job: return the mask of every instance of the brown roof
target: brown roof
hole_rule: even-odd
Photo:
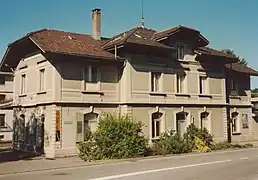
[[[212,48],[208,47],[199,47],[196,51],[199,53],[208,55],[219,56],[229,58],[234,58],[232,55],[228,54]]]
[[[42,30],[37,31],[29,33],[25,36],[9,45],[10,46],[20,40],[26,38],[30,38],[42,50],[46,52],[51,52],[72,55],[84,56],[95,57],[113,59],[115,59],[114,55],[106,51],[101,48],[101,42],[94,39],[89,35],[73,33],[71,32],[67,32],[55,30],[42,29]]]
[[[138,27],[136,27],[113,37],[107,42],[103,44],[103,48],[106,49],[113,47],[116,45],[121,45],[125,43],[129,43],[140,44],[150,46],[152,46],[164,48],[173,49],[173,48],[155,41],[156,40],[152,40],[152,38],[153,34],[157,31],[148,28]]]
[[[247,66],[245,66],[239,63],[234,63],[230,64],[226,64],[225,67],[234,71],[247,74],[254,76],[258,76],[258,71],[255,70]]]
[[[161,31],[157,31],[159,32],[154,33],[152,38],[155,39],[164,38],[162,37],[168,36],[168,35],[178,31],[178,30],[182,29],[186,29],[194,31],[198,33],[200,33],[199,30],[197,30],[193,28],[185,26],[179,25],[174,27]]]

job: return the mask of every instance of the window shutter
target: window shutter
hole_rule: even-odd
[[[83,141],[84,127],[84,118],[83,113],[77,112],[76,115],[76,123],[77,125],[76,132],[77,130],[76,135],[76,142],[81,142]]]

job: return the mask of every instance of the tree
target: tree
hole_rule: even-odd
[[[246,59],[239,56],[237,56],[233,50],[229,49],[224,49],[220,51],[222,51],[222,52],[233,56],[233,57],[238,59],[238,62],[244,66],[247,66],[248,64],[246,60],[244,60]]]
[[[258,88],[255,88],[250,91],[253,93],[258,93]]]

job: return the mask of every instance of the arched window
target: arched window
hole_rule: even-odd
[[[202,112],[200,115],[200,124],[202,131],[205,127],[208,131],[210,131],[209,122],[209,113],[207,112]]]
[[[163,114],[159,112],[156,112],[152,114],[152,126],[151,124],[152,128],[152,138],[156,138],[160,136],[161,134],[161,130],[162,132],[161,127],[162,129],[161,124],[162,116]]]
[[[84,135],[88,135],[87,134],[89,131],[94,132],[96,131],[98,123],[98,114],[96,113],[91,112],[91,113],[84,114]]]
[[[184,112],[180,112],[176,114],[176,132],[182,136],[184,136],[182,135],[186,132],[187,126],[187,119],[188,113]]]

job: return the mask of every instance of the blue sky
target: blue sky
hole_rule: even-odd
[[[146,26],[157,30],[165,29],[180,24],[190,26],[200,30],[205,37],[209,39],[211,47],[219,49],[228,48],[232,49],[240,56],[244,57],[248,62],[249,66],[258,70],[258,20],[257,22],[258,13],[257,9],[258,5],[258,0],[252,0],[245,1],[241,0],[179,0],[144,0],[144,10]],[[141,0],[45,0],[6,0],[0,2],[0,20],[1,24],[0,33],[0,57],[1,59],[9,43],[24,35],[28,32],[44,28],[56,29],[91,34],[91,10],[96,7],[102,8],[102,36],[111,36],[140,24],[141,20]],[[252,87],[258,87],[258,77],[252,78]]]

